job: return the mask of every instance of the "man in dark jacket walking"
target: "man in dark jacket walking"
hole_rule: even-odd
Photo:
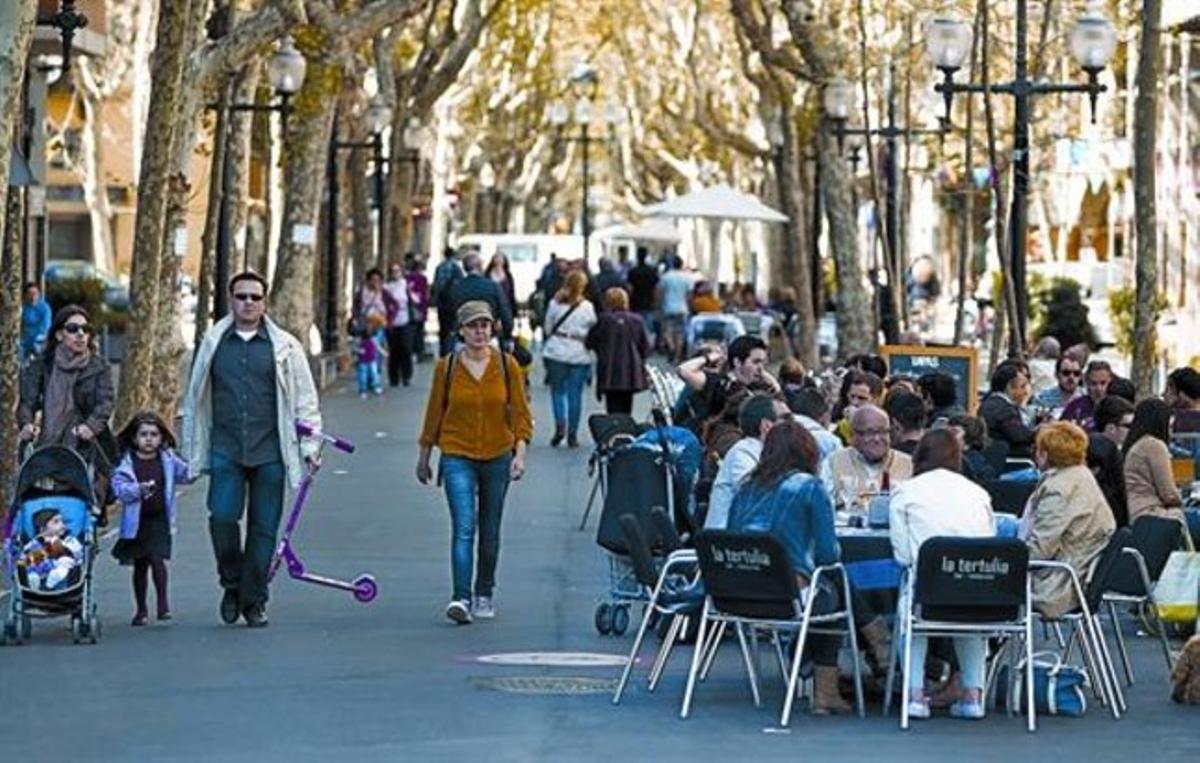
[[[456,250],[448,247],[445,251],[445,258],[436,268],[429,296],[430,303],[436,307],[439,327],[439,355],[444,356],[452,352],[454,343],[455,311],[451,290],[455,283],[463,278],[463,271],[458,261]]]
[[[478,253],[470,252],[462,259],[466,275],[454,282],[450,288],[450,301],[455,312],[462,305],[469,301],[485,301],[491,306],[494,315],[498,315],[502,327],[498,337],[505,343],[511,338],[513,329],[513,316],[512,311],[506,300],[502,295],[499,284],[482,273],[482,259]],[[456,329],[451,318],[451,330]]]

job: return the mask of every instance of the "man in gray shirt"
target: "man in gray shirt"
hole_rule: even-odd
[[[210,473],[208,501],[210,532],[223,594],[220,606],[221,618],[230,625],[243,616],[250,627],[267,626],[268,573],[274,552],[287,484],[298,485],[303,473],[302,458],[312,470],[319,466],[316,443],[300,441],[294,424],[300,419],[320,428],[318,398],[305,352],[299,341],[265,317],[267,285],[262,277],[249,272],[236,275],[229,284],[232,314],[221,319],[207,333],[196,355],[184,408],[183,449],[195,470]],[[245,545],[242,544],[240,523],[243,512],[247,515]]]

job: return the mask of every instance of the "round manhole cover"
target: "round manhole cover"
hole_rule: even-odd
[[[476,658],[477,662],[488,664],[511,666],[535,666],[581,668],[603,668],[624,667],[628,660],[625,655],[602,653],[576,652],[514,652],[483,655]]]
[[[608,694],[615,691],[617,683],[616,679],[599,679],[582,677],[534,676],[482,677],[473,679],[474,687],[481,689],[531,695],[567,695]]]

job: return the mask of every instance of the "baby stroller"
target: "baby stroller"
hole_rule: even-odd
[[[588,474],[595,479],[578,529],[581,533],[585,528],[597,495],[604,502],[608,494],[609,459],[616,450],[635,441],[644,428],[628,414],[597,414],[589,416],[588,425],[595,447],[588,461]]]
[[[4,563],[11,590],[0,633],[0,644],[18,644],[31,637],[33,618],[70,617],[74,643],[98,643],[101,629],[97,616],[92,581],[92,567],[98,547],[92,475],[87,463],[75,450],[61,446],[48,446],[33,452],[21,466],[15,487],[13,505],[4,524]],[[78,540],[82,548],[82,557],[68,575],[62,587],[49,591],[31,587],[24,569],[18,567],[24,546],[38,534],[34,519],[39,513],[51,509],[60,513],[68,534]]]
[[[594,624],[600,635],[621,635],[628,629],[630,604],[645,600],[645,592],[634,574],[620,517],[632,515],[653,552],[657,554],[664,548],[665,540],[650,513],[655,509],[662,509],[681,529],[693,531],[686,506],[695,472],[687,467],[688,449],[672,443],[671,434],[677,432],[692,436],[675,427],[664,427],[664,415],[655,408],[656,425],[634,442],[614,449],[607,456],[607,487],[597,533],[597,543],[604,551],[608,562],[609,588],[607,596],[598,603],[594,615]]]

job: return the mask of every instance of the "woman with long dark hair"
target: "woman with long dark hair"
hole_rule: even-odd
[[[515,291],[515,284],[508,259],[502,252],[496,252],[490,260],[486,270],[486,275],[497,283],[504,298],[507,302],[509,309],[514,316],[517,311],[517,305]]]
[[[765,439],[759,464],[746,478],[735,495],[729,511],[728,529],[734,531],[758,531],[772,534],[786,549],[801,589],[807,588],[815,567],[839,562],[840,553],[834,527],[834,510],[832,500],[816,473],[820,450],[805,426],[793,421],[780,421],[773,426]],[[839,636],[814,636],[810,640],[815,665],[815,694],[812,705],[813,714],[848,713],[851,708],[838,691],[837,653],[841,640]],[[889,631],[881,618],[870,613],[857,596],[853,599],[857,629],[862,635],[876,664],[885,670],[890,656]],[[818,597],[813,610],[816,615],[840,610],[844,593],[829,578],[822,578],[820,589],[810,594]]]
[[[78,305],[68,305],[58,311],[53,320],[44,352],[22,371],[17,419],[21,439],[37,446],[62,445],[78,449],[106,475],[116,454],[116,444],[109,423],[113,410],[115,397],[108,362],[94,347],[88,312]]]
[[[1160,399],[1152,398],[1138,403],[1134,411],[1134,417],[1123,445],[1124,472],[1129,521],[1133,524],[1140,516],[1158,516],[1172,518],[1187,524],[1194,538],[1200,536],[1200,515],[1185,514],[1182,508],[1183,502],[1172,472],[1172,457],[1169,449],[1171,412],[1167,403]]]

